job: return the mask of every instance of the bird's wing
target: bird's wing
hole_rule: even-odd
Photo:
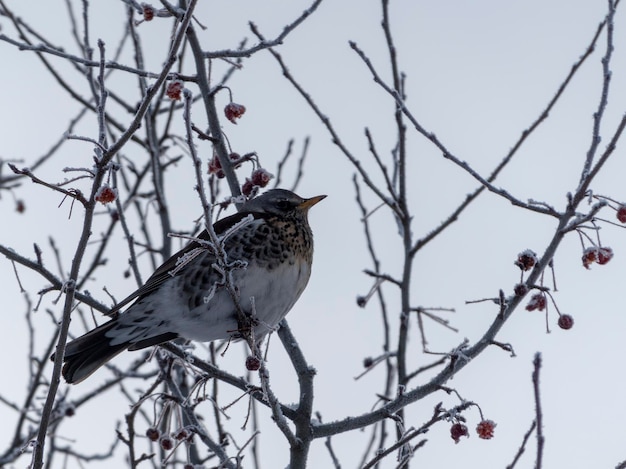
[[[157,289],[168,279],[175,275],[175,271],[181,258],[192,251],[197,248],[202,248],[201,244],[196,241],[193,241],[168,259],[159,267],[155,271],[143,285],[126,298],[115,305],[106,315],[113,315],[118,312],[124,307],[136,299],[144,297],[148,295]],[[213,226],[214,230],[218,236],[222,234],[249,215],[252,215],[256,219],[265,217],[263,213],[242,211],[217,221]],[[209,240],[208,231],[204,230],[196,236],[202,240]]]

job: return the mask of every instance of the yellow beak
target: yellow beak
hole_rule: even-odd
[[[311,198],[305,199],[302,203],[298,205],[298,209],[306,211],[316,204],[328,196],[324,195],[320,195]]]

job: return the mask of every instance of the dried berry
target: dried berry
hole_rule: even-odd
[[[246,358],[246,360],[245,365],[247,369],[251,371],[255,371],[259,369],[261,365],[261,360],[257,357],[251,355]]]
[[[172,436],[177,440],[185,440],[191,437],[192,433],[187,427],[183,427],[178,430],[178,431],[174,432]]]
[[[469,437],[469,435],[467,427],[463,424],[459,423],[456,423],[451,426],[450,430],[451,438],[456,442],[454,443],[459,443],[461,437],[464,436]]]
[[[145,21],[150,21],[154,18],[155,14],[155,10],[153,6],[149,4],[145,3],[141,4],[142,9],[142,13]]]
[[[623,205],[623,204],[618,207],[616,215],[617,219],[622,223],[626,223],[626,205]]]
[[[118,193],[116,188],[112,188],[107,184],[103,184],[97,191],[95,195],[95,200],[103,204],[107,204],[113,202],[117,199],[117,195]]]
[[[573,317],[572,316],[567,314],[564,314],[559,316],[558,322],[558,326],[564,330],[568,330],[572,328],[574,323]]]
[[[609,262],[612,258],[614,254],[612,249],[609,247],[598,247],[592,246],[584,250],[582,258],[583,266],[588,269],[591,263],[595,262],[599,264],[603,265]]]
[[[19,199],[21,200],[16,200],[16,208],[15,210],[19,213],[24,213],[25,209],[25,205],[23,201],[23,200]]]
[[[73,417],[75,414],[75,407],[72,405],[68,405],[65,409],[65,416],[69,417]]]
[[[516,284],[514,288],[514,292],[516,296],[521,296],[525,295],[528,291],[528,287],[524,284]]]
[[[149,427],[146,431],[146,436],[152,441],[156,441],[160,438],[160,434],[159,430],[153,427]]]
[[[236,119],[240,118],[244,114],[246,110],[245,106],[232,102],[231,102],[224,108],[224,112],[227,119],[236,125]]]
[[[582,257],[583,266],[588,269],[589,269],[589,265],[597,260],[597,248],[595,247],[589,247],[584,250]]]
[[[597,256],[597,263],[603,265],[607,263],[611,260],[613,256],[613,252],[611,248],[609,247],[601,247],[598,249]]]
[[[180,101],[182,92],[184,88],[183,82],[180,80],[173,80],[167,85],[166,92],[167,97],[171,99]]]
[[[531,311],[537,310],[542,311],[545,309],[547,303],[545,293],[537,293],[532,296],[526,307],[526,310]]]
[[[254,170],[251,176],[251,180],[254,185],[261,187],[266,187],[269,182],[273,176],[273,175],[264,169],[260,168],[255,170]]]
[[[363,361],[363,365],[366,369],[367,368],[371,367],[374,363],[374,361],[372,357],[366,357]]]
[[[245,181],[241,188],[242,194],[248,197],[252,194],[254,188],[254,184],[252,182],[248,177]]]
[[[476,430],[478,436],[482,439],[489,439],[493,438],[494,434],[494,430],[497,424],[491,420],[483,420],[477,425]]]
[[[159,441],[159,443],[162,449],[166,451],[173,449],[174,445],[174,441],[170,436],[164,435]]]
[[[536,263],[537,263],[538,259],[535,253],[531,249],[527,249],[518,254],[518,258],[515,264],[523,271],[527,271],[533,268]]]
[[[214,174],[220,179],[225,177],[225,175],[222,169],[221,164],[217,156],[217,155],[214,154],[208,165],[208,170],[209,174]]]

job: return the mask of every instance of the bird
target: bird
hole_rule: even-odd
[[[308,210],[327,196],[321,195],[310,198],[303,198],[286,189],[272,189],[243,204],[239,212],[214,222],[213,228],[225,255],[220,261],[207,230],[203,231],[190,243],[163,263],[141,287],[109,311],[112,319],[66,344],[62,374],[67,383],[80,383],[117,355],[126,350],[138,350],[179,338],[204,342],[252,337],[259,341],[286,316],[303,292],[310,278],[313,253],[313,235],[308,220]],[[252,317],[247,336],[240,329],[241,310]],[[225,262],[232,267],[226,270]],[[119,312],[129,304],[125,312]]]

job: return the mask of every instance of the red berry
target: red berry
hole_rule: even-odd
[[[111,187],[107,184],[103,184],[98,190],[95,195],[95,200],[103,204],[107,204],[115,201],[117,197],[117,189]]]
[[[159,430],[153,427],[149,427],[146,431],[146,436],[152,441],[156,441],[160,438],[160,434]]]
[[[558,326],[564,330],[568,330],[572,328],[574,323],[573,317],[572,316],[567,314],[564,314],[559,316],[558,322]]]
[[[173,449],[174,445],[174,440],[170,437],[166,435],[159,440],[159,443],[162,449],[166,451]]]
[[[528,291],[528,289],[526,285],[524,284],[516,284],[514,288],[514,292],[516,296],[521,296],[525,295]]]
[[[523,271],[527,271],[532,269],[538,260],[536,254],[531,249],[527,249],[518,254],[518,258],[515,264]]]
[[[150,21],[154,18],[155,12],[154,8],[151,4],[143,3],[141,4],[143,16],[145,21]]]
[[[616,215],[617,219],[622,223],[626,223],[626,205],[623,205],[623,204],[618,207]]]
[[[191,437],[192,435],[188,428],[184,427],[174,433],[173,436],[176,440],[185,440]]]
[[[255,371],[259,369],[261,365],[261,360],[257,357],[251,355],[246,358],[246,360],[245,365],[247,369],[251,371]]]
[[[25,205],[22,199],[16,201],[16,211],[19,213],[23,213],[25,210]]]
[[[209,174],[214,174],[220,179],[225,177],[225,175],[222,169],[221,164],[217,156],[217,155],[214,154],[208,165],[208,170]]]
[[[606,264],[607,263],[611,260],[613,256],[613,252],[611,248],[609,247],[601,247],[598,249],[597,258],[597,262],[602,265]]]
[[[166,92],[167,97],[173,100],[181,101],[181,94],[184,87],[182,80],[173,80],[167,85]]]
[[[537,293],[532,296],[529,302],[526,307],[526,310],[531,311],[536,310],[543,311],[546,306],[546,298],[544,293]]]
[[[255,170],[254,170],[251,176],[251,180],[254,185],[261,187],[265,187],[269,182],[273,175],[264,169],[260,168]]]
[[[251,195],[254,188],[254,184],[252,182],[249,178],[246,178],[246,180],[242,186],[241,190],[243,195],[247,197]]]
[[[367,368],[371,367],[374,363],[374,361],[372,357],[366,357],[363,361],[363,365],[366,369]]]
[[[224,112],[227,119],[236,125],[236,119],[240,118],[244,114],[246,110],[245,106],[232,102],[231,102],[224,108]]]
[[[497,424],[491,420],[483,420],[477,425],[476,430],[478,436],[482,439],[489,439],[493,438],[494,434],[494,430]]]
[[[469,437],[469,435],[468,430],[466,426],[460,423],[454,423],[450,429],[451,438],[454,439],[455,443],[459,443],[461,437],[464,436]]]
[[[582,258],[583,266],[588,269],[590,264],[597,261],[597,258],[598,250],[595,246],[593,247],[589,247],[584,250]]]

